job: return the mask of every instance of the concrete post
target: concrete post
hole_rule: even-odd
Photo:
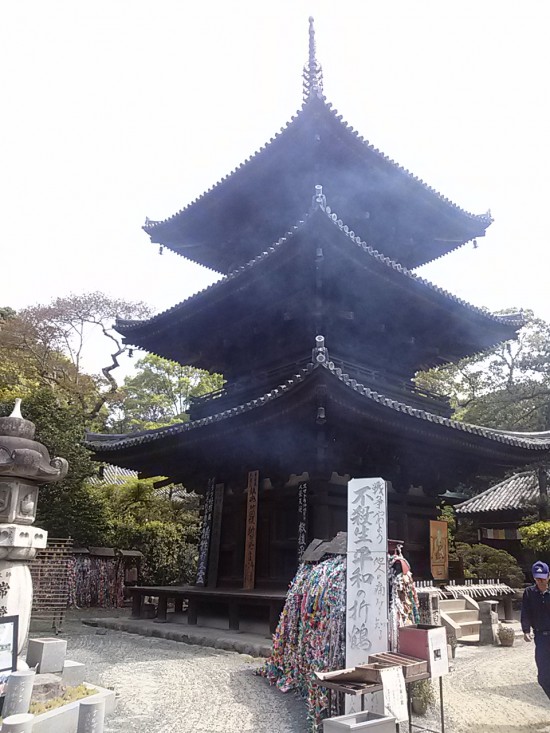
[[[84,699],[80,701],[77,733],[103,733],[104,729],[105,703],[105,699],[95,700],[88,700]]]
[[[34,715],[27,713],[21,714],[12,715],[3,719],[3,722],[1,730],[2,733],[32,733],[33,722],[34,720]]]
[[[514,621],[513,612],[513,596],[507,595],[503,598],[502,602],[504,610],[504,616],[506,621]]]
[[[479,644],[484,645],[493,644],[498,645],[498,615],[497,611],[498,605],[498,601],[480,601],[479,608],[480,619],[482,623],[480,629],[480,637]]]
[[[13,716],[28,713],[32,695],[35,676],[35,670],[15,671],[9,677],[7,682],[6,691],[2,713],[3,717]]]

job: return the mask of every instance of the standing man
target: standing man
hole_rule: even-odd
[[[538,673],[538,682],[546,694],[550,699],[550,601],[549,578],[549,567],[545,562],[537,561],[532,567],[532,574],[536,584],[524,590],[521,613],[521,624],[525,641],[530,642],[533,638],[530,628],[534,629],[535,651],[535,657]]]

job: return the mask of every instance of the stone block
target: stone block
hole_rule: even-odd
[[[37,671],[42,674],[47,673],[62,673],[65,661],[67,645],[67,641],[62,639],[46,637],[45,638],[33,639],[29,640],[26,660],[29,667],[37,667]]]
[[[63,668],[62,679],[63,684],[70,686],[78,686],[84,682],[85,664],[69,660],[66,660]]]
[[[480,636],[479,641],[480,645],[498,644],[498,625],[499,623],[497,610],[498,606],[498,601],[481,601],[479,604],[479,618],[482,623],[479,632]]]
[[[47,543],[47,531],[37,527],[31,527],[19,524],[11,523],[0,523],[0,547],[18,547],[22,548],[33,547],[39,549],[45,548]]]

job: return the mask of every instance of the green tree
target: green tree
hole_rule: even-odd
[[[183,366],[155,355],[148,355],[136,362],[136,374],[126,378],[122,388],[116,411],[111,421],[112,426],[118,431],[123,432],[150,429],[187,420],[190,399],[221,388],[223,384],[222,376],[188,366]]]
[[[503,343],[485,353],[466,358],[455,364],[448,365],[418,374],[416,380],[418,385],[437,393],[450,397],[455,419],[500,429],[536,431],[550,429],[550,324],[534,317],[531,311],[523,314],[526,323],[519,333],[517,340]]]
[[[118,357],[127,350],[113,328],[115,318],[143,317],[151,313],[144,303],[133,303],[111,298],[100,292],[54,299],[50,304],[31,306],[0,320],[0,380],[27,395],[37,385],[53,388],[69,401],[78,401],[82,410],[90,420],[97,418],[104,405],[115,396],[119,387],[112,373],[118,366]],[[90,375],[85,370],[86,348],[92,342],[96,351],[98,342],[105,344],[105,362],[100,375]],[[103,341],[99,342],[92,337],[94,333],[100,335]],[[6,374],[2,379],[2,368]]]
[[[545,520],[536,522],[527,526],[520,527],[519,531],[522,544],[526,548],[531,550],[539,557],[545,560],[550,560],[550,521]]]
[[[112,517],[107,537],[108,544],[121,549],[140,549],[143,553],[142,578],[145,583],[162,585],[177,582],[189,582],[194,578],[197,556],[197,546],[199,537],[198,496],[181,490],[157,490],[154,485],[155,479],[130,479],[119,485],[108,485],[101,488]]]

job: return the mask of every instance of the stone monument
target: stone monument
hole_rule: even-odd
[[[34,440],[35,424],[22,417],[20,409],[21,400],[17,398],[13,413],[8,417],[0,417],[0,616],[17,615],[19,619],[18,654],[22,652],[28,635],[33,595],[29,563],[35,557],[37,550],[46,547],[47,531],[32,526],[35,520],[40,485],[56,482],[64,478],[68,470],[68,462],[62,458],[51,459],[45,446]]]

